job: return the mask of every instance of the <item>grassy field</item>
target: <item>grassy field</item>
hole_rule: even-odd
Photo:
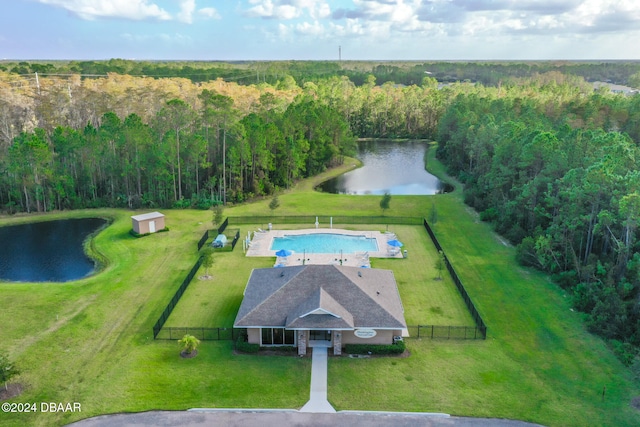
[[[7,351],[24,372],[18,379],[26,388],[16,402],[81,402],[82,414],[0,414],[0,426],[60,425],[91,416],[107,413],[198,407],[238,407],[299,408],[307,401],[309,390],[310,358],[233,355],[231,342],[204,342],[196,359],[180,359],[176,342],[152,340],[151,328],[196,258],[196,242],[210,223],[211,211],[164,211],[170,231],[134,240],[128,233],[132,213],[119,210],[98,210],[44,215],[44,219],[95,215],[112,219],[114,223],[95,238],[95,246],[110,262],[101,273],[80,281],[60,284],[0,283],[0,350]],[[329,359],[329,399],[336,409],[354,409],[445,412],[457,415],[521,419],[551,426],[637,426],[640,414],[630,406],[630,399],[640,394],[640,388],[599,338],[586,333],[579,314],[571,310],[567,296],[542,273],[520,268],[514,261],[514,249],[505,244],[462,203],[460,192],[432,197],[393,196],[387,216],[427,216],[434,203],[439,216],[435,231],[490,330],[486,341],[408,340],[408,358]],[[279,215],[380,214],[379,197],[320,194],[311,190],[322,177],[304,182],[280,195]],[[207,322],[232,322],[239,299],[234,289],[247,281],[232,266],[269,266],[271,260],[224,259],[238,257],[235,253],[221,254],[210,271],[215,278],[202,286],[216,287],[218,297],[205,307],[215,313]],[[443,303],[419,300],[404,303],[409,324],[439,310]],[[267,199],[225,209],[226,215],[269,214]],[[401,286],[415,282],[410,271],[396,270],[392,260],[379,260],[373,266],[393,269]],[[41,218],[33,215],[0,219],[0,225]],[[211,292],[196,286],[188,292]],[[233,284],[228,278],[233,274],[239,276]],[[439,167],[430,159],[431,169]]]

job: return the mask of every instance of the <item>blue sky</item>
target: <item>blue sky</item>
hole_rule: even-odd
[[[3,0],[0,4],[0,59],[98,59],[121,58],[129,59],[258,60],[337,60],[339,45],[344,60],[551,59],[640,59],[640,1],[636,0]]]

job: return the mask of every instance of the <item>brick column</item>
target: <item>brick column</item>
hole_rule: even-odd
[[[342,332],[343,331],[334,331],[333,336],[333,351],[334,355],[341,355]]]
[[[302,356],[306,355],[307,342],[306,333],[305,331],[298,331],[298,355]]]

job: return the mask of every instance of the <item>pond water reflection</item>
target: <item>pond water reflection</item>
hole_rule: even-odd
[[[106,224],[106,220],[97,218],[84,218],[23,224],[11,226],[0,227],[0,280],[9,281],[52,282],[63,282],[82,278],[92,273],[95,269],[95,262],[84,253],[83,242],[92,233]]]
[[[357,156],[363,163],[362,167],[346,173],[321,184],[317,189],[321,191],[337,194],[378,195],[388,192],[393,195],[431,195],[449,191],[451,187],[440,180],[425,170],[424,163],[424,158],[427,148],[425,143],[414,141],[405,141],[401,142],[376,140],[376,141],[359,142]]]

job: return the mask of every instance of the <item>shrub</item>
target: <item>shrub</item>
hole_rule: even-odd
[[[129,232],[129,234],[136,238],[139,238],[151,235],[152,233],[144,233],[140,234],[136,232],[132,229],[130,229]],[[157,233],[164,232],[168,232],[170,228],[166,227],[162,229],[156,231]]]
[[[150,235],[150,233],[145,233],[141,234],[136,232],[132,229],[130,229],[129,232],[129,234],[136,238],[138,238]]]
[[[252,344],[247,342],[247,337],[245,334],[241,334],[236,341],[236,350],[246,353],[258,353],[260,349],[260,344]]]
[[[624,342],[617,340],[609,340],[607,343],[613,352],[620,361],[626,366],[631,366],[635,363],[637,363],[638,355],[637,349],[630,343]],[[636,369],[638,368],[636,365]]]
[[[297,350],[299,349],[295,346],[277,346],[273,347],[260,347],[260,350],[269,350],[274,351],[291,353],[299,351]]]
[[[497,209],[493,207],[492,207],[485,210],[480,213],[480,217],[481,221],[488,222],[489,222],[493,221],[497,219],[499,215],[499,213]]]
[[[197,348],[200,342],[194,335],[185,334],[182,339],[178,340],[178,342],[182,347],[182,351],[187,354],[193,353]]]
[[[345,344],[345,352],[351,354],[372,354],[379,355],[400,354],[404,352],[406,348],[404,341],[400,341],[393,344],[388,345],[378,344]]]
[[[515,256],[516,260],[520,265],[541,268],[541,266],[537,256],[534,239],[531,237],[525,237],[521,242],[516,248],[516,254]]]

